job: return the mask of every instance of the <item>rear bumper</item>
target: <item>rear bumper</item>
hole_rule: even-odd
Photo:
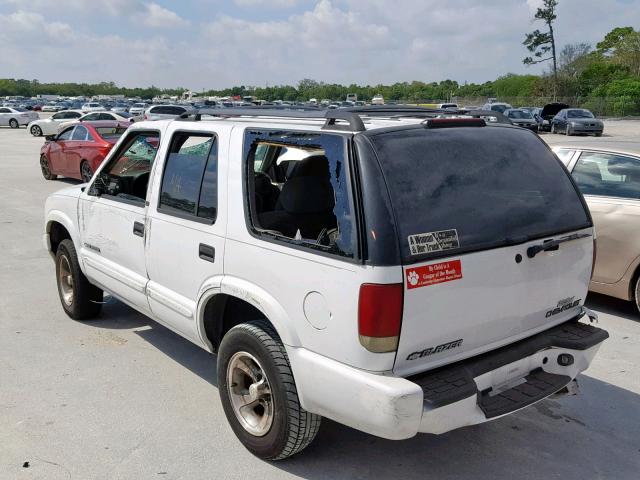
[[[412,437],[419,432],[439,434],[461,427],[485,422],[516,411],[559,391],[589,366],[601,344],[609,336],[605,331],[579,321],[588,319],[586,312],[581,317],[521,341],[479,356],[408,378],[381,375],[356,369],[301,348],[287,348],[301,403],[306,410],[329,418],[362,431],[388,439],[403,439]]]

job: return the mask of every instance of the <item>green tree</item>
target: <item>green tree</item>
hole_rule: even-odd
[[[556,8],[558,4],[558,0],[543,0],[543,6],[538,8],[534,16],[534,21],[543,21],[546,25],[547,31],[542,31],[537,29],[526,35],[523,45],[534,55],[523,58],[524,65],[534,65],[552,60],[553,64],[554,92],[557,87],[557,60],[555,38],[553,24],[557,17],[556,12]]]

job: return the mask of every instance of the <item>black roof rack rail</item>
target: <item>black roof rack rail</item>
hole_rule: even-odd
[[[267,106],[218,108],[191,110],[180,115],[179,120],[187,120],[200,121],[203,115],[213,116],[222,118],[243,117],[271,117],[305,119],[326,119],[323,129],[352,131],[364,131],[365,127],[363,122],[359,115],[356,113],[338,109],[332,110],[323,110],[316,107],[294,106],[277,107]],[[344,121],[349,125],[337,124],[336,121]]]
[[[485,110],[471,110],[462,108],[454,109],[443,109],[415,106],[408,105],[400,106],[393,106],[382,105],[378,106],[354,107],[342,109],[346,111],[371,117],[380,116],[395,118],[404,118],[408,117],[415,118],[431,118],[465,116],[484,119],[489,123],[513,124],[510,120],[500,112]],[[490,119],[495,117],[495,121]]]

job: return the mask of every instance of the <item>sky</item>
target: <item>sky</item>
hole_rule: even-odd
[[[531,20],[541,0],[179,0],[0,0],[0,78],[38,79],[42,82],[90,82],[112,81],[126,87],[182,87],[194,90],[225,88],[236,85],[257,86],[280,84],[294,85],[304,77],[329,83],[374,85],[416,80],[427,82],[451,79],[460,82],[485,82],[507,73],[540,73],[543,66],[525,67],[521,60],[528,54],[522,43],[525,33],[544,26]],[[560,0],[556,28],[558,46],[578,42],[596,43],[615,26],[640,26],[640,0]]]

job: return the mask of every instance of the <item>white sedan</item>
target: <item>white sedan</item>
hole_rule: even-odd
[[[81,110],[84,112],[91,112],[106,111],[106,109],[104,106],[97,102],[90,102],[82,105]]]
[[[103,112],[93,112],[85,114],[78,118],[75,118],[70,121],[64,122],[59,125],[59,131],[75,122],[92,121],[113,120],[126,122],[127,121],[132,122],[137,121],[135,117],[125,112],[120,113],[109,111]],[[138,120],[141,118],[137,118]]]
[[[50,135],[57,134],[60,126],[62,123],[76,120],[84,114],[79,110],[64,110],[54,114],[49,118],[32,121],[27,127],[29,132],[34,136]]]
[[[18,128],[22,125],[28,125],[30,122],[39,118],[37,113],[18,107],[0,107],[0,126],[9,126],[12,128]]]

